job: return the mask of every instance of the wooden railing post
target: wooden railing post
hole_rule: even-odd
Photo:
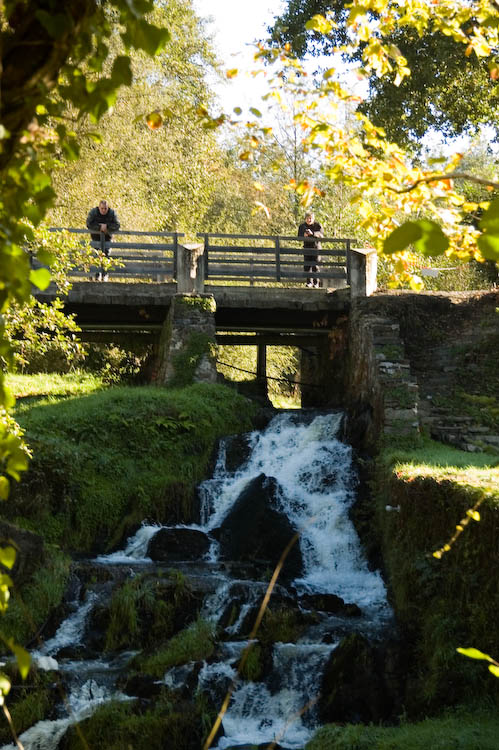
[[[350,272],[349,276],[350,294],[351,298],[366,296],[370,296],[377,289],[377,253],[375,248],[352,248],[350,252]]]
[[[177,266],[177,293],[182,294],[186,294],[195,293],[199,294],[204,292],[204,265],[203,261],[204,249],[204,245],[199,243],[189,243],[191,244],[178,245]]]
[[[281,279],[280,260],[280,239],[278,235],[275,239],[275,252],[276,274],[276,279],[279,283]]]

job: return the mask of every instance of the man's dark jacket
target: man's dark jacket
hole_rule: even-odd
[[[100,241],[100,224],[107,224],[107,231],[105,235],[105,239],[107,242],[111,241],[111,235],[119,230],[120,224],[118,217],[113,209],[109,208],[105,214],[101,214],[98,206],[90,210],[87,218],[86,225],[91,232],[91,240]]]
[[[315,221],[311,225],[304,222],[299,225],[298,232],[298,236],[304,237],[304,249],[313,251],[307,253],[305,257],[316,257],[318,260],[317,250],[321,249],[321,244],[318,238],[324,237],[322,227],[320,223]],[[314,236],[304,236],[307,229],[313,232]]]

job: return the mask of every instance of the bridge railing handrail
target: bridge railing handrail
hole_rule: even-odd
[[[133,230],[126,230],[120,229],[112,233],[114,237],[115,235],[154,236],[168,236],[180,238],[185,236],[184,233],[165,231],[155,231]],[[77,233],[86,234],[97,233],[97,232],[84,228],[53,227],[49,227],[49,232],[66,231],[72,233]]]
[[[296,235],[269,235],[198,232],[197,237],[203,240],[203,244],[185,247],[197,247],[200,258],[200,285],[232,282],[249,284],[274,282],[287,284],[301,282],[310,278],[322,280],[326,286],[328,280],[333,286],[350,285],[353,258],[352,248],[358,243],[354,238],[337,236],[316,238],[321,248],[307,248],[303,246],[306,238]],[[117,267],[111,269],[114,277],[153,278],[159,281],[178,280],[179,240],[185,237],[185,233],[166,231],[150,231],[121,229],[114,233],[111,245],[111,260],[118,260]],[[87,228],[50,227],[51,232],[65,231],[75,234],[88,235],[93,233]],[[96,250],[105,250],[105,234],[100,232],[100,241],[91,241]],[[307,263],[305,255],[320,255],[320,261]],[[101,260],[98,254],[90,269],[93,274]],[[81,269],[71,271],[70,275],[75,276],[83,274]],[[155,238],[154,242],[145,242],[146,238]],[[131,241],[120,241],[128,236]]]
[[[179,240],[184,237],[184,233],[165,231],[150,231],[121,229],[112,233],[113,239],[111,245],[112,250],[111,257],[118,261],[118,267],[112,270],[115,276],[154,278],[158,280],[172,279],[176,278],[178,248]],[[91,240],[91,244],[97,250],[104,250],[105,244],[105,233],[92,231],[87,228],[51,227],[49,232],[57,232],[66,231],[73,234],[100,234],[100,240]],[[171,242],[146,242],[139,239],[148,237],[166,240],[171,239]],[[96,263],[92,264],[90,270],[92,274],[99,271],[100,258],[96,258]],[[121,236],[133,238],[137,237],[139,241],[123,242],[117,239]],[[71,269],[69,276],[78,276],[82,273],[81,269]]]
[[[251,284],[257,281],[267,281],[288,282],[293,280],[316,279],[320,280],[333,279],[349,283],[351,258],[351,246],[357,240],[346,237],[327,237],[316,238],[320,245],[319,249],[303,247],[306,237],[295,235],[268,235],[213,233],[199,233],[196,235],[204,240],[204,279],[208,282],[216,280],[246,280]],[[311,263],[315,270],[305,261],[304,255],[315,255],[320,255],[320,260],[317,264]],[[257,241],[258,245],[241,244],[244,240]],[[217,243],[217,240],[230,241],[226,244]]]

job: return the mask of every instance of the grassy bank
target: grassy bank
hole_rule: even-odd
[[[497,540],[499,536],[499,464],[497,456],[484,453],[469,454],[426,439],[417,446],[387,445],[379,457],[374,483],[375,505],[374,527],[380,546],[391,598],[399,620],[413,650],[412,668],[406,702],[416,714],[474,699],[479,694],[499,700],[499,680],[493,678],[482,663],[470,661],[457,653],[455,648],[473,646],[493,655],[499,654],[499,633],[496,625],[499,606],[499,561],[497,555]]]
[[[438,719],[428,719],[412,724],[402,723],[401,727],[386,727],[357,725],[337,726],[332,724],[322,728],[306,746],[306,750],[429,750],[495,750],[497,746],[497,739],[499,732],[499,717],[491,711],[463,711],[449,713]]]
[[[16,414],[33,454],[29,470],[4,507],[8,519],[19,525],[42,534],[45,540],[66,550],[88,553],[107,550],[120,543],[125,533],[145,518],[165,522],[188,521],[195,517],[195,486],[207,473],[217,439],[225,435],[250,429],[253,404],[225,386],[199,384],[178,390],[149,387],[134,388],[118,387],[54,401],[48,395],[26,406],[21,401]]]

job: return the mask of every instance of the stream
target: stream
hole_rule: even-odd
[[[155,566],[148,554],[149,545],[160,529],[185,529],[204,534],[209,542],[203,560],[180,561],[168,565],[208,580],[201,616],[216,623],[224,634],[213,659],[203,663],[197,673],[198,690],[207,693],[218,706],[232,682],[233,694],[222,723],[223,733],[213,744],[221,750],[246,745],[276,742],[290,750],[302,748],[320,724],[316,704],[324,664],[345,635],[353,631],[375,638],[393,626],[393,616],[380,573],[370,570],[348,513],[356,497],[357,478],[352,463],[352,449],[340,440],[343,417],[341,412],[311,412],[303,411],[278,413],[264,430],[247,435],[245,460],[235,469],[227,469],[231,438],[222,441],[212,478],[199,485],[200,511],[199,523],[174,527],[144,524],[120,551],[88,561],[93,565],[119,569],[132,576]],[[317,597],[340,596],[346,607],[336,612],[317,610],[296,642],[276,642],[272,648],[271,665],[262,680],[254,682],[237,677],[237,663],[248,640],[241,636],[243,622],[253,618],[271,577],[243,575],[239,566],[232,566],[223,551],[224,525],[233,507],[252,481],[261,476],[274,479],[272,502],[275,512],[286,517],[292,528],[299,531],[300,570],[298,576],[280,578],[275,592],[292,599],[305,611]],[[109,590],[98,593],[89,589],[82,602],[76,589],[71,613],[53,636],[31,655],[41,668],[59,670],[68,699],[60,704],[56,718],[39,722],[21,736],[25,750],[55,750],[69,725],[91,715],[99,705],[112,699],[131,700],[115,686],[133,655],[129,652],[106,654],[97,659],[78,658],[77,646],[84,646],[88,617],[102,595],[109,597]],[[173,689],[182,685],[190,669],[188,665],[169,669],[161,682]],[[221,628],[221,618],[234,601],[239,603],[236,615]],[[355,616],[348,615],[347,608],[354,608]],[[2,750],[16,749],[11,743]]]

